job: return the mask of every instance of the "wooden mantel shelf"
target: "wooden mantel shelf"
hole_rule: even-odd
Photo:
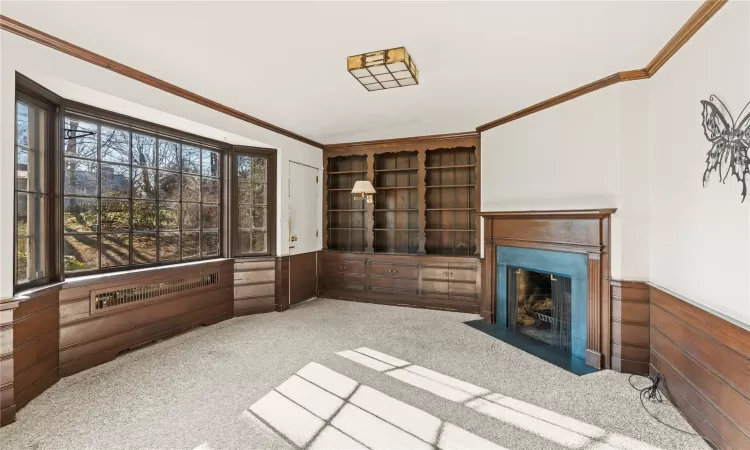
[[[480,216],[486,218],[510,218],[519,219],[517,218],[531,219],[535,218],[540,219],[566,219],[571,218],[576,219],[599,218],[607,217],[616,212],[617,208],[604,208],[602,209],[570,210],[539,210],[517,211],[484,211],[476,213]]]

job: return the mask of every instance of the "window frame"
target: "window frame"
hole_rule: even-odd
[[[13,198],[13,242],[12,246],[13,290],[14,294],[24,290],[36,288],[53,282],[59,279],[60,275],[58,260],[57,235],[57,201],[59,190],[58,159],[58,142],[60,122],[59,105],[62,98],[19,73],[15,73],[16,81],[14,104],[14,116],[13,151],[14,155]],[[42,196],[47,200],[41,213],[46,221],[45,229],[39,238],[44,239],[49,243],[39,265],[45,270],[45,276],[24,282],[19,282],[17,274],[18,230],[17,222],[18,214],[17,190],[18,183],[17,164],[18,160],[17,137],[17,105],[19,101],[41,109],[46,112],[46,122],[43,132],[45,159],[43,165],[45,173],[41,181],[45,192]]]
[[[78,277],[105,273],[120,272],[225,258],[229,256],[226,238],[228,224],[224,212],[228,205],[226,192],[227,166],[226,161],[231,158],[232,145],[138,119],[69,100],[62,100],[62,110],[59,114],[60,129],[58,157],[60,161],[59,173],[60,181],[60,193],[58,200],[60,210],[59,219],[59,238],[56,242],[59,255],[60,274],[63,279],[73,279]],[[218,254],[214,256],[178,259],[137,264],[132,264],[132,238],[134,231],[132,224],[133,217],[132,204],[134,199],[132,189],[132,169],[138,165],[133,165],[131,147],[131,156],[128,166],[131,172],[129,202],[131,206],[129,221],[129,230],[120,234],[128,234],[130,238],[129,247],[129,264],[107,267],[101,267],[101,236],[108,234],[119,234],[113,232],[102,232],[101,223],[98,223],[99,251],[99,267],[95,269],[75,271],[66,273],[64,269],[64,254],[65,236],[63,222],[64,203],[66,196],[64,192],[64,134],[62,130],[65,118],[70,116],[116,129],[123,129],[131,133],[143,134],[158,139],[176,141],[180,144],[186,144],[217,152],[220,158],[218,183],[219,187],[219,200],[217,205],[219,209]],[[101,143],[97,144],[97,163],[100,167],[96,182],[101,184],[101,164],[109,164],[101,159]],[[101,188],[96,196],[99,202],[99,222],[101,221],[101,200],[102,198]],[[159,213],[159,199],[154,199],[157,217]],[[159,258],[159,242],[157,237],[156,258]],[[177,203],[183,204],[182,193]],[[177,232],[182,233],[181,220]],[[184,174],[183,169],[180,165],[179,175]],[[160,232],[157,219],[156,234]],[[203,179],[202,171],[197,174]],[[203,206],[202,200],[196,203]],[[199,248],[202,253],[202,240]]]
[[[276,245],[277,183],[277,153],[276,149],[245,146],[234,146],[232,151],[231,166],[231,184],[230,188],[232,193],[231,200],[231,229],[230,233],[232,241],[232,257],[246,258],[276,255]],[[239,248],[239,206],[237,201],[238,187],[239,180],[237,174],[239,156],[245,156],[265,158],[267,162],[266,173],[266,206],[267,212],[266,216],[267,252],[241,252]]]

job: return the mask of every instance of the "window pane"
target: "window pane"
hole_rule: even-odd
[[[16,143],[25,147],[29,147],[29,106],[20,102],[16,102]]]
[[[176,260],[180,259],[180,232],[163,232],[159,234],[160,243],[159,248],[159,258],[161,261],[172,260]]]
[[[159,230],[175,230],[179,229],[180,213],[180,203],[165,203],[159,202]]]
[[[200,242],[200,233],[196,231],[197,232],[182,232],[182,258],[185,259],[197,257],[199,256]]]
[[[126,131],[103,126],[101,128],[101,160],[103,161],[130,164],[130,133]]]
[[[220,221],[219,209],[219,205],[202,205],[202,229],[218,229]]]
[[[156,262],[157,240],[156,233],[137,233],[132,236],[133,242],[132,246],[133,248],[133,264],[143,264]]]
[[[135,198],[156,199],[156,173],[155,169],[133,167],[133,197]]]
[[[156,230],[156,202],[139,200],[133,200],[133,229],[136,231],[145,231]]]
[[[266,199],[266,185],[264,184],[252,183],[253,203],[255,205],[266,205],[267,200]]]
[[[77,119],[66,118],[64,124],[66,136],[74,136],[74,138],[66,138],[64,141],[65,153],[69,155],[93,159],[98,158],[98,151],[97,138],[98,128],[96,124],[77,120]]]
[[[99,222],[98,199],[92,198],[77,198],[66,197],[64,200],[64,232],[86,233],[99,231]]]
[[[219,180],[212,178],[202,178],[202,201],[205,203],[219,203]]]
[[[182,228],[185,230],[198,230],[200,227],[200,204],[194,203],[184,203],[182,206]]]
[[[180,174],[172,172],[159,172],[159,199],[163,201],[180,201]]]
[[[98,195],[98,178],[99,170],[96,162],[70,158],[65,158],[65,169],[64,194],[83,195]]]
[[[239,230],[238,237],[239,252],[242,254],[253,253],[267,253],[266,237],[266,233],[248,230]]]
[[[266,223],[267,215],[267,211],[266,207],[259,207],[255,206],[252,211],[252,227],[256,229],[265,230],[267,227],[267,221]]]
[[[160,140],[159,143],[159,168],[169,170],[176,171],[180,171],[180,144],[168,141]]]
[[[199,176],[187,175],[183,175],[182,180],[182,200],[185,201],[196,202],[200,201],[200,182],[201,180]]]
[[[129,264],[130,242],[130,238],[129,234],[102,234],[102,254],[101,261],[102,267],[123,266]]]
[[[235,206],[238,208],[237,215],[238,220],[237,227],[242,228],[248,229],[252,228],[253,220],[252,221],[253,214],[253,210],[248,206],[240,205]]]
[[[260,157],[253,157],[252,160],[251,175],[250,180],[255,183],[266,183],[266,171],[267,159]]]
[[[130,178],[130,166],[121,165],[101,164],[101,188],[103,197],[130,197],[130,187],[131,183]]]
[[[39,150],[28,150],[18,146],[16,154],[16,189],[42,193],[46,192],[45,186],[46,182],[45,153]]]
[[[253,187],[252,183],[239,181],[237,184],[237,203],[243,205],[251,205],[253,198]]]
[[[28,166],[29,152],[19,147],[16,152],[16,189],[25,191],[29,189],[28,170]]]
[[[66,235],[64,238],[64,265],[66,273],[87,270],[98,269],[99,247],[99,242],[97,234],[87,234],[83,235]]]
[[[202,232],[202,257],[218,256],[219,252],[219,237],[218,232]]]
[[[17,239],[16,250],[16,283],[23,283],[31,280],[32,276],[29,265],[30,251],[29,247],[30,239],[25,237]]]
[[[200,148],[187,145],[182,145],[182,163],[183,171],[186,172],[200,174],[200,169],[201,157]]]
[[[130,204],[129,200],[119,200],[101,199],[101,226],[103,232],[125,232],[129,230],[130,214]]]
[[[132,138],[133,164],[138,166],[151,167],[156,167],[156,140],[154,137],[133,133]]]
[[[205,176],[215,177],[219,177],[219,154],[216,152],[204,149],[202,151],[202,174]]]
[[[237,167],[237,176],[238,180],[248,181],[250,177],[251,165],[251,157],[243,155],[236,155]]]

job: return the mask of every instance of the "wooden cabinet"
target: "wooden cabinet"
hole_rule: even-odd
[[[319,297],[324,297],[367,302],[477,313],[479,309],[479,294],[481,290],[481,272],[479,259],[471,257],[450,257],[423,255],[394,255],[325,251],[320,253],[319,264]]]

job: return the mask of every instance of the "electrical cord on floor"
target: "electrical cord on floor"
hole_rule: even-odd
[[[719,447],[709,439],[697,433],[678,428],[663,421],[651,412],[646,406],[644,402],[644,399],[648,400],[653,403],[662,403],[663,399],[662,395],[658,388],[663,379],[661,374],[657,374],[655,378],[648,377],[636,374],[632,374],[628,379],[629,385],[640,392],[640,401],[643,408],[654,420],[676,431],[689,435],[701,437],[712,449],[719,450]],[[651,382],[651,385],[644,388],[640,388],[635,386],[632,381],[633,377],[639,377],[647,379]]]

